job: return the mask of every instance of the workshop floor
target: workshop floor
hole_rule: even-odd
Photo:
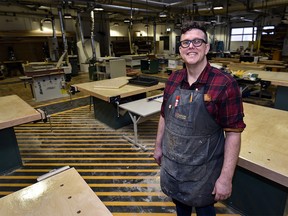
[[[23,83],[16,78],[0,80],[0,96],[16,94],[32,106],[37,107],[51,108],[51,124],[42,122],[26,124],[15,127],[16,134],[23,162],[23,167],[9,174],[0,177],[0,197],[2,197],[35,183],[38,176],[46,173],[50,170],[65,166],[75,167],[80,174],[108,208],[114,216],[130,216],[134,215],[151,216],[175,216],[174,204],[161,191],[159,185],[159,168],[152,157],[157,128],[158,117],[139,124],[139,137],[142,143],[148,150],[144,152],[123,139],[122,134],[133,136],[133,129],[132,125],[115,130],[96,120],[89,104],[89,97],[81,93],[72,96],[72,103],[70,97],[38,103],[32,99],[29,86],[25,88]],[[216,203],[217,215],[234,216],[241,214],[221,203]],[[72,83],[89,82],[88,73],[81,73],[77,76],[72,78]]]

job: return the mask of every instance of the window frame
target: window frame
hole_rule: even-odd
[[[242,42],[252,41],[253,33],[253,27],[249,26],[251,27],[243,27],[231,28],[231,35],[230,33],[231,42],[239,41]],[[257,31],[257,27],[254,27],[254,37],[253,41],[257,40],[256,39]],[[233,30],[235,31],[233,34]],[[236,39],[233,39],[234,38]]]

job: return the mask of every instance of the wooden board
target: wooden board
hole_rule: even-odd
[[[74,168],[72,168],[61,173],[34,184],[30,186],[8,195],[0,199],[1,216],[52,216],[63,215],[67,216],[71,215],[92,216],[90,215],[113,216],[106,207],[87,184],[84,180]]]
[[[98,81],[94,83],[94,87],[97,88],[114,89],[118,89],[126,85],[130,81],[128,81],[127,77],[118,77],[118,78],[102,80]]]
[[[41,114],[28,104],[19,97],[16,95],[12,95],[8,96],[0,97],[0,129],[2,129],[7,128],[26,123],[38,120],[42,119],[41,118]]]
[[[271,180],[288,187],[288,112],[276,109],[256,105],[244,103],[244,113],[245,115],[244,120],[247,126],[242,135],[242,143],[240,156],[238,165]]]

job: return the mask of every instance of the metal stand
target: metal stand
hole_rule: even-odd
[[[123,138],[132,143],[136,146],[140,148],[145,151],[146,151],[148,150],[144,146],[139,143],[138,142],[138,129],[137,124],[141,117],[140,115],[137,119],[137,116],[135,115],[133,116],[129,111],[129,114],[133,123],[134,133],[134,140],[129,137],[125,135],[123,135]]]

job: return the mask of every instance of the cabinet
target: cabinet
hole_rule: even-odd
[[[98,65],[97,71],[98,75],[102,75],[101,74],[106,77],[114,78],[122,76],[126,76],[126,63],[125,59],[116,57],[102,57],[97,59],[101,62],[103,63],[99,64]]]

